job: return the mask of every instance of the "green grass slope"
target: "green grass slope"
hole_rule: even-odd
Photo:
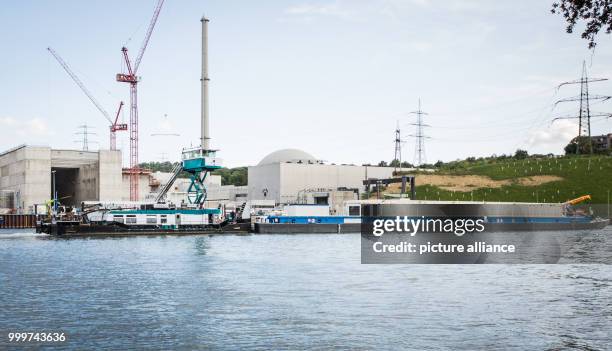
[[[495,180],[510,179],[539,175],[556,175],[564,179],[535,186],[523,186],[516,184],[507,185],[500,188],[482,188],[469,192],[447,191],[434,186],[426,185],[418,186],[418,174],[416,178],[418,199],[441,200],[507,201],[526,202],[562,202],[583,195],[590,194],[593,199],[592,203],[606,204],[610,200],[612,189],[612,156],[573,156],[569,157],[531,158],[520,160],[511,159],[497,160],[485,160],[469,163],[464,161],[457,163],[451,163],[443,165],[436,174],[465,175],[481,175],[490,177]]]

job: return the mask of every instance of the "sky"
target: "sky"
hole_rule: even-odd
[[[567,35],[562,17],[550,13],[551,1],[421,0],[218,1],[166,0],[137,74],[142,77],[138,87],[140,139],[139,161],[179,160],[181,148],[200,143],[200,18],[204,13],[209,19],[209,42],[211,143],[228,167],[255,165],[268,153],[284,148],[299,148],[329,163],[348,164],[376,163],[394,158],[394,131],[398,122],[403,137],[402,159],[413,163],[415,155],[415,114],[420,98],[426,125],[425,157],[428,162],[513,153],[519,147],[534,153],[562,153],[563,146],[578,132],[575,121],[550,122],[555,117],[577,114],[578,104],[562,103],[553,108],[554,101],[579,94],[579,86],[556,87],[562,82],[580,78],[583,59],[591,77],[612,78],[612,44],[610,35],[600,34],[596,51],[589,50],[579,31]],[[120,47],[127,46],[132,60],[138,53],[157,0],[119,1],[56,1],[14,1],[4,4],[0,16],[0,78],[0,151],[22,144],[50,146],[54,148],[81,148],[78,126],[86,124],[92,128],[90,149],[109,149],[108,123],[48,52],[47,46],[57,51],[112,116],[120,100],[129,103],[129,86],[115,81],[115,74],[125,70]],[[593,121],[592,134],[612,133],[612,118]],[[612,83],[607,81],[590,85],[591,94],[612,95]],[[127,133],[118,132],[118,143],[127,167],[129,139]],[[593,111],[612,112],[610,102],[591,105]],[[119,119],[130,120],[126,108]]]

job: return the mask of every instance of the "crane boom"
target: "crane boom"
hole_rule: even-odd
[[[570,200],[567,201],[566,204],[575,205],[588,200],[591,200],[591,196],[589,195],[586,195]]]
[[[137,57],[134,64],[133,74],[135,75],[137,72],[141,61],[148,44],[150,38],[157,21],[160,12],[163,4],[165,0],[159,0],[154,11],[154,13],[149,25],[149,26]]]
[[[63,68],[80,88],[83,92],[103,115],[108,121],[113,126],[113,122],[110,117],[108,113],[93,96],[89,90],[88,90],[84,84],[78,77],[70,68],[66,62],[50,47],[46,48],[54,57]]]

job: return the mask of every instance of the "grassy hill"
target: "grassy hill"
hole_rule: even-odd
[[[454,191],[442,189],[442,187],[430,185],[419,185],[419,177],[417,172],[417,199],[443,200],[506,201],[531,202],[562,202],[582,195],[589,194],[593,197],[593,203],[603,204],[608,203],[608,193],[612,191],[612,156],[565,156],[563,157],[531,157],[520,160],[510,158],[504,159],[484,159],[472,162],[464,161],[453,162],[440,165],[436,174],[461,176],[466,175],[476,175],[489,177],[494,180],[509,180],[508,184],[497,187],[474,188],[466,191]],[[517,179],[527,177],[538,176],[549,175],[561,177],[563,179],[532,186],[521,185]]]

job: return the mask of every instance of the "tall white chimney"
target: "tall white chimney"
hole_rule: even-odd
[[[209,133],[209,101],[208,86],[209,82],[208,71],[208,24],[209,20],[204,17],[201,18],[202,28],[202,60],[201,83],[201,145],[202,149],[207,150],[209,149],[210,134]]]

